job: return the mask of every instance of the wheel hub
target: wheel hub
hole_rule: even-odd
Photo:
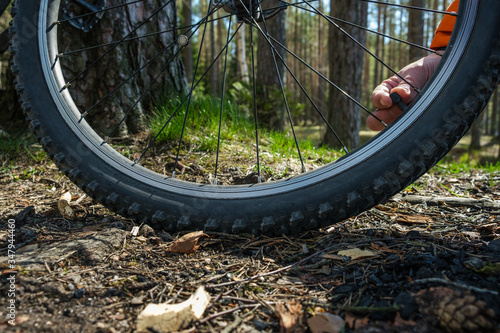
[[[260,13],[259,0],[213,0],[214,6],[218,7],[222,7],[228,13],[236,15],[239,21],[247,20],[250,21],[250,12],[252,11],[251,17],[257,21],[260,17]]]

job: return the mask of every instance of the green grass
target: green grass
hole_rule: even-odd
[[[494,163],[490,162],[482,163],[471,157],[468,153],[464,153],[458,160],[448,157],[443,158],[432,170],[437,171],[448,174],[456,174],[466,172],[470,172],[474,170],[481,170],[487,172],[491,174],[500,173],[500,160]]]
[[[182,142],[192,151],[215,152],[217,148],[221,103],[219,98],[206,95],[194,95],[191,101]],[[249,148],[255,144],[255,125],[253,117],[247,115],[243,108],[229,100],[225,100],[223,108],[220,147],[237,145]],[[156,107],[154,115],[151,119],[151,129],[154,133],[158,133],[171,117],[171,119],[158,137],[157,142],[162,143],[176,143],[180,139],[186,111],[186,103],[180,107],[182,98],[173,98]],[[294,158],[298,157],[295,140],[290,133],[280,132],[259,128],[259,143],[261,151],[280,158]],[[313,140],[307,139],[299,141],[300,150],[304,159],[321,161],[323,163],[331,162],[341,156],[338,152],[327,147],[314,145]]]
[[[219,123],[220,117],[220,99],[207,96],[195,96],[191,100],[189,110],[186,118],[186,109],[187,101],[181,106],[182,99],[178,97],[169,100],[163,103],[155,109],[154,115],[151,120],[151,128],[154,133],[158,133],[163,128],[164,124],[168,122],[168,124],[159,135],[157,142],[174,142],[178,141],[181,135],[185,119],[186,121],[186,129],[183,134],[183,142],[187,142],[194,151],[215,151],[217,147]],[[239,111],[237,106],[230,101],[225,101],[223,107],[221,134],[221,140],[238,140],[239,138],[249,136],[252,130],[250,122]]]
[[[28,135],[18,136],[13,136],[6,138],[0,139],[0,164],[4,167],[8,164],[14,159],[20,156],[26,157],[32,161],[38,163],[40,163],[47,160],[47,155],[36,142],[36,140],[30,132]]]

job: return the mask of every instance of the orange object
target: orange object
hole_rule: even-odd
[[[434,37],[430,46],[430,48],[436,50],[447,46],[453,30],[457,16],[445,15],[444,16],[437,29]],[[450,6],[448,7],[447,12],[458,12],[459,0],[454,0]]]

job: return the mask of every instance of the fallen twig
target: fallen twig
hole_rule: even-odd
[[[459,207],[477,207],[493,209],[500,209],[500,202],[494,201],[487,199],[478,199],[462,197],[447,197],[437,196],[439,197],[431,196],[409,195],[404,196],[400,195],[396,195],[393,199],[398,199],[412,204],[431,203],[438,205],[445,205]]]
[[[463,289],[480,293],[489,293],[497,296],[500,294],[496,291],[486,289],[482,289],[477,287],[472,286],[456,282],[441,278],[424,278],[426,279],[421,279],[415,280],[411,282],[412,284],[419,283],[424,283],[422,284],[431,283],[439,283],[452,286]]]

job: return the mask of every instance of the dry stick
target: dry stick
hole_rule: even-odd
[[[415,280],[411,283],[440,283],[453,286],[459,288],[480,293],[489,293],[497,296],[500,294],[496,291],[486,289],[482,289],[477,287],[467,285],[441,278],[424,278],[426,279],[421,279]]]
[[[407,202],[411,204],[432,203],[439,205],[440,204],[445,204],[451,206],[464,207],[477,207],[493,209],[500,209],[500,202],[494,201],[487,199],[478,199],[463,197],[439,197],[431,196],[409,195],[404,196],[400,195],[397,195],[392,198],[397,199]]]

